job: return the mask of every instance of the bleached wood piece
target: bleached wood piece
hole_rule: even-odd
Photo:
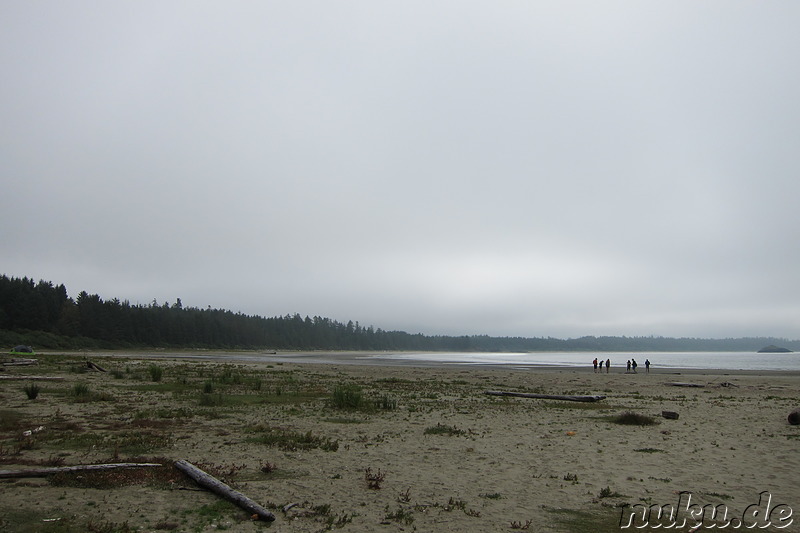
[[[180,460],[175,463],[176,467],[200,485],[225,498],[256,516],[261,520],[267,521],[271,521],[275,520],[275,515],[241,493],[233,489],[224,483],[188,462],[184,460]]]
[[[8,376],[0,376],[0,380],[29,380],[33,381],[40,380],[59,381],[64,379],[63,377],[49,376],[38,376],[10,375]]]
[[[111,463],[113,464],[80,465],[61,467],[52,467],[16,470],[0,470],[0,479],[11,478],[40,477],[44,477],[59,473],[81,471],[101,471],[122,468],[157,467],[163,466],[162,464],[154,463]]]
[[[595,402],[607,398],[603,395],[555,395],[545,394],[525,393],[501,391],[485,391],[485,394],[497,396],[507,396],[542,399],[547,399],[582,402]]]

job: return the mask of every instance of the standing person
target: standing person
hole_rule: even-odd
[[[598,360],[596,357],[593,362],[594,370],[595,373],[597,373],[598,364]]]
[[[630,373],[631,369],[631,362],[629,359],[627,362],[627,366],[626,373]]]
[[[609,357],[606,361],[606,373],[609,373],[610,365],[610,359]]]
[[[646,359],[645,364],[646,369],[646,373],[649,373],[651,363],[650,363],[649,359]]]
[[[603,362],[602,358],[599,362],[599,372],[602,373],[603,369],[604,360]]]
[[[635,359],[632,358],[631,363],[632,369],[635,374],[636,372],[637,366],[638,366],[635,360]]]

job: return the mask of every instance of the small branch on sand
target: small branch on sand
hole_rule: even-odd
[[[156,463],[114,463],[112,464],[82,465],[59,467],[53,467],[19,470],[0,470],[0,479],[13,478],[38,477],[44,477],[59,473],[81,471],[99,471],[123,468],[156,467],[160,467],[164,465]]]
[[[485,394],[497,396],[507,396],[542,399],[547,399],[582,402],[595,402],[607,398],[603,395],[554,395],[544,394],[524,393],[501,391],[485,391]]]
[[[669,386],[684,387],[693,387],[702,388],[706,385],[693,383],[680,382],[668,382],[664,384]]]
[[[234,490],[230,487],[187,461],[180,460],[175,463],[175,467],[191,478],[200,485],[225,498],[251,513],[260,520],[269,521],[274,521],[276,516],[244,495]]]

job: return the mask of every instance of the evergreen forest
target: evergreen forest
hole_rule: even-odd
[[[762,337],[718,339],[608,336],[561,339],[549,337],[492,337],[485,335],[435,336],[363,326],[351,320],[345,323],[328,318],[295,314],[271,317],[252,316],[221,309],[184,307],[180,299],[170,304],[153,301],[146,306],[116,299],[104,300],[97,295],[81,291],[73,300],[63,284],[1,275],[0,280],[0,343],[9,349],[18,344],[30,345],[37,349],[130,349],[134,348],[300,350],[371,350],[516,352],[539,351],[754,351],[771,344],[800,352],[800,341]]]

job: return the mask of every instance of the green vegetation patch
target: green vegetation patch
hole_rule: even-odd
[[[152,453],[169,447],[172,443],[171,437],[165,434],[140,430],[138,431],[129,431],[118,433],[103,433],[94,431],[90,432],[74,433],[59,437],[44,434],[39,438],[49,446],[54,446],[60,449],[70,449],[79,450],[96,449],[111,454],[123,453],[129,455],[138,455]]]
[[[325,451],[337,451],[339,446],[339,441],[324,437],[314,435],[310,430],[306,433],[297,432],[283,428],[264,426],[259,426],[254,431],[258,434],[253,437],[249,438],[248,441],[258,443],[288,451],[292,451],[318,449]]]
[[[335,387],[330,400],[331,406],[338,409],[358,410],[367,408],[368,404],[365,400],[361,387],[354,385],[340,385]]]
[[[600,498],[627,498],[628,496],[621,494],[607,486],[601,490],[598,496]]]
[[[241,510],[232,503],[225,500],[219,500],[212,503],[203,505],[194,509],[184,511],[184,515],[188,518],[194,518],[199,524],[195,530],[198,531],[204,530],[203,526],[210,525],[231,518],[235,518],[241,516]]]
[[[384,519],[388,521],[392,521],[397,522],[402,524],[411,525],[414,521],[414,516],[412,511],[401,506],[400,506],[394,511],[390,511],[388,504],[385,509],[385,515]]]
[[[621,414],[609,418],[610,421],[617,424],[626,425],[646,426],[659,424],[660,422],[651,416],[639,414],[631,411],[628,411]]]
[[[75,402],[81,403],[96,402],[110,402],[115,401],[114,396],[107,392],[93,390],[85,383],[79,382],[74,384],[69,393]]]

